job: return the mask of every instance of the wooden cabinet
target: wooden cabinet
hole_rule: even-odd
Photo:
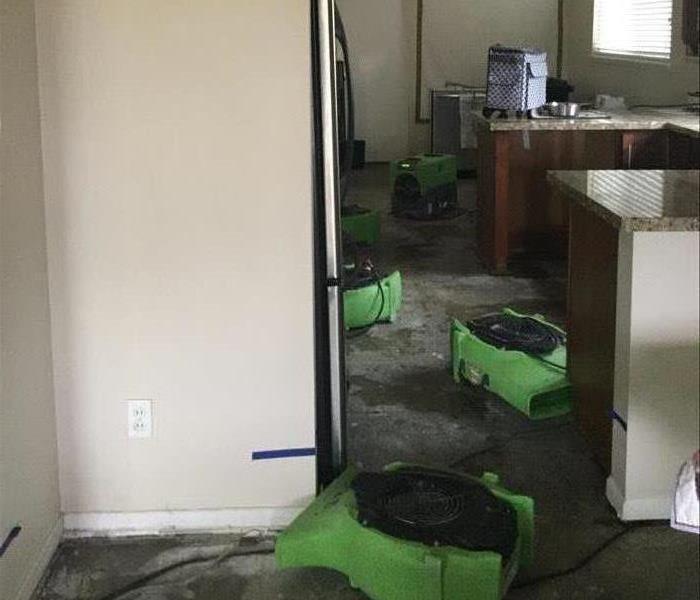
[[[668,130],[652,130],[650,131],[626,131],[621,133],[622,155],[622,167],[628,169],[663,169],[667,170],[682,169],[700,169],[700,138]]]
[[[478,185],[478,245],[481,257],[493,273],[507,273],[509,255],[521,250],[532,250],[566,254],[568,235],[568,214],[565,206],[552,196],[546,182],[547,170],[634,169],[700,169],[700,138],[665,129],[647,130],[492,130],[482,123],[478,131],[479,158]]]
[[[700,137],[693,137],[672,131],[669,132],[668,151],[668,169],[700,169]]]
[[[621,133],[622,162],[621,167],[625,169],[663,169],[668,168],[669,142],[669,136],[667,130],[646,130],[644,131],[626,131]]]
[[[612,432],[611,416],[614,392],[618,250],[619,232],[600,217],[577,204],[571,203],[571,217],[567,319],[568,375],[572,386],[574,412],[579,428],[600,465],[609,473],[611,460]]]
[[[621,160],[619,131],[490,131],[483,127],[479,133],[478,212],[478,241],[481,257],[493,273],[507,273],[508,257],[514,252],[522,250],[544,251],[563,255],[567,252],[568,229],[568,214],[566,206],[553,197],[546,180],[547,170],[600,169],[618,168]]]

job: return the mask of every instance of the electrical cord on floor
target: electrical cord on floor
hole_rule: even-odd
[[[511,589],[515,590],[530,587],[567,576],[579,571],[587,566],[606,550],[628,534],[632,532],[640,529],[659,526],[653,523],[641,523],[626,527],[612,536],[588,555],[581,559],[573,566],[562,570],[538,576],[511,586]]]
[[[221,563],[231,558],[249,556],[270,554],[274,552],[274,543],[260,544],[249,548],[238,546],[218,556],[212,557],[199,557],[183,560],[172,564],[152,572],[100,598],[99,600],[120,600],[129,594],[142,588],[155,581],[164,575],[191,565],[211,563]]]
[[[532,436],[568,428],[572,426],[573,421],[567,421],[554,426],[546,426],[520,432],[512,435],[500,441],[494,443],[486,447],[468,454],[451,464],[448,468],[455,469],[469,459],[506,446],[514,441]]]
[[[631,532],[641,529],[659,526],[655,523],[639,523],[634,525],[625,525],[623,529],[612,536],[588,555],[581,559],[572,567],[538,576],[511,586],[511,589],[515,590],[534,586],[549,581],[570,575],[586,567],[601,554],[620,539]],[[457,468],[468,459],[505,446],[513,441],[534,435],[551,431],[556,431],[571,426],[571,421],[552,427],[543,427],[518,433],[513,435],[502,441],[467,455],[449,466],[450,469]]]
[[[372,274],[376,282],[379,291],[381,296],[380,308],[377,315],[374,320],[374,324],[377,324],[381,318],[386,304],[386,299],[385,292],[383,286],[381,277],[375,268],[372,268]]]

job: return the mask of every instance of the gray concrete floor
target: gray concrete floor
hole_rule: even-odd
[[[700,556],[697,538],[671,530],[664,522],[630,529],[582,567],[569,574],[539,581],[543,576],[573,568],[602,545],[624,531],[604,498],[604,474],[592,459],[569,417],[534,424],[492,395],[470,387],[454,385],[448,372],[448,329],[451,318],[465,319],[508,306],[541,314],[563,324],[565,309],[565,264],[532,257],[515,260],[511,276],[493,278],[484,271],[475,254],[474,182],[462,181],[459,195],[466,214],[451,221],[424,223],[384,218],[382,240],[374,255],[383,270],[400,269],[404,278],[404,305],[396,324],[376,326],[368,334],[347,340],[347,358],[350,386],[348,413],[349,455],[363,468],[376,469],[396,459],[452,468],[478,475],[486,470],[498,473],[507,487],[535,498],[537,546],[535,566],[520,574],[519,582],[508,595],[509,600],[689,600],[700,597],[698,567]],[[232,599],[259,600],[365,599],[364,595],[350,588],[342,574],[318,569],[278,571],[271,555],[226,558],[226,552],[241,545],[241,538],[232,536],[182,536],[146,539],[66,541],[62,544],[36,600],[71,600],[102,599],[146,574],[184,560],[196,559],[200,562],[174,570],[119,599],[188,600]],[[386,216],[389,194],[387,166],[373,165],[356,174],[350,201],[381,209]],[[250,548],[265,547],[269,540],[261,539]]]

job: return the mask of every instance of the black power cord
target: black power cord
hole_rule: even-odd
[[[356,268],[352,273],[344,286],[344,290],[354,290],[376,285],[381,298],[379,310],[372,323],[362,328],[350,332],[345,336],[351,339],[365,334],[380,322],[386,305],[386,295],[383,283],[383,277],[369,258],[365,258],[360,268]]]
[[[568,568],[541,575],[512,585],[510,589],[515,590],[534,586],[570,575],[583,569],[596,559],[602,553],[629,533],[645,528],[651,528],[659,525],[653,523],[640,523],[632,525],[623,525],[623,529],[613,535],[590,553]],[[555,426],[539,427],[535,429],[516,433],[503,440],[471,453],[461,458],[448,468],[455,469],[471,458],[481,455],[505,446],[513,441],[531,436],[572,427],[572,422],[569,421]]]
[[[99,600],[119,600],[127,595],[140,589],[169,573],[191,565],[211,563],[220,563],[235,557],[249,556],[270,554],[274,552],[274,544],[268,544],[248,548],[239,546],[217,557],[198,557],[177,562],[152,572],[100,598]]]
[[[467,325],[469,329],[477,338],[494,347],[510,351],[520,351],[552,367],[562,370],[566,370],[565,366],[550,361],[544,358],[558,347],[566,344],[566,335],[561,331],[532,317],[526,316],[520,316],[508,313],[496,313],[469,321]]]
[[[624,527],[623,529],[612,536],[588,555],[581,559],[571,567],[561,570],[535,577],[511,586],[511,589],[516,590],[534,586],[563,577],[567,576],[579,571],[587,566],[606,550],[631,532],[644,528],[659,526],[653,523],[649,524],[644,523]]]

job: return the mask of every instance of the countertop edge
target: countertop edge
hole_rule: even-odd
[[[673,233],[695,233],[700,232],[700,216],[696,217],[623,217],[597,202],[584,193],[557,177],[558,170],[549,170],[546,176],[547,181],[553,188],[557,189],[584,208],[599,216],[615,229],[632,233],[642,232]]]
[[[475,121],[478,127],[493,133],[500,132],[537,131],[653,131],[666,130],[692,137],[700,137],[700,127],[696,129],[672,122],[662,118],[650,116],[648,120],[639,115],[630,115],[628,123],[621,124],[619,120],[597,119],[576,120],[570,119],[547,119],[491,120],[476,113],[477,117]]]

